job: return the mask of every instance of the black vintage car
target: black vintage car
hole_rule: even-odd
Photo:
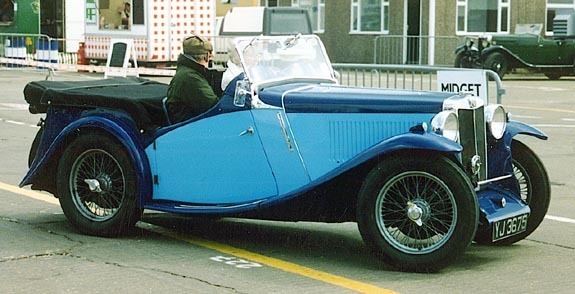
[[[572,75],[574,71],[575,43],[575,36],[567,36],[557,33],[554,39],[545,38],[540,36],[541,25],[531,25],[529,30],[517,30],[515,35],[484,35],[474,39],[468,38],[464,45],[459,46],[455,51],[455,67],[472,68],[482,68],[492,70],[502,78],[506,73],[518,68],[524,68],[536,72],[541,72],[550,79],[555,80],[563,76]]]

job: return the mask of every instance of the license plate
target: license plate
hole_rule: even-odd
[[[527,227],[527,222],[529,214],[523,214],[517,216],[497,221],[493,225],[492,237],[492,241],[496,241],[521,233],[525,231]]]

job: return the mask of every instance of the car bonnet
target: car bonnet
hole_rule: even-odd
[[[380,89],[372,88],[362,88],[325,84],[304,84],[300,83],[271,87],[259,90],[258,95],[260,100],[268,105],[285,108],[286,112],[296,113],[436,113],[441,111],[444,100],[455,95],[452,93]]]

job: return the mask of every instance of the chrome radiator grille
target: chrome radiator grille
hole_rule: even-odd
[[[460,144],[463,146],[462,159],[466,172],[470,175],[474,182],[487,180],[487,153],[486,130],[486,125],[484,111],[484,107],[483,106],[472,109],[458,109],[459,125],[459,132]]]

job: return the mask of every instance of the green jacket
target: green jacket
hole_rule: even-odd
[[[211,87],[206,77],[206,69],[201,65],[183,55],[180,55],[177,62],[177,68],[176,73],[169,84],[166,103],[171,122],[176,123],[198,115],[208,110],[217,103],[218,98]]]

